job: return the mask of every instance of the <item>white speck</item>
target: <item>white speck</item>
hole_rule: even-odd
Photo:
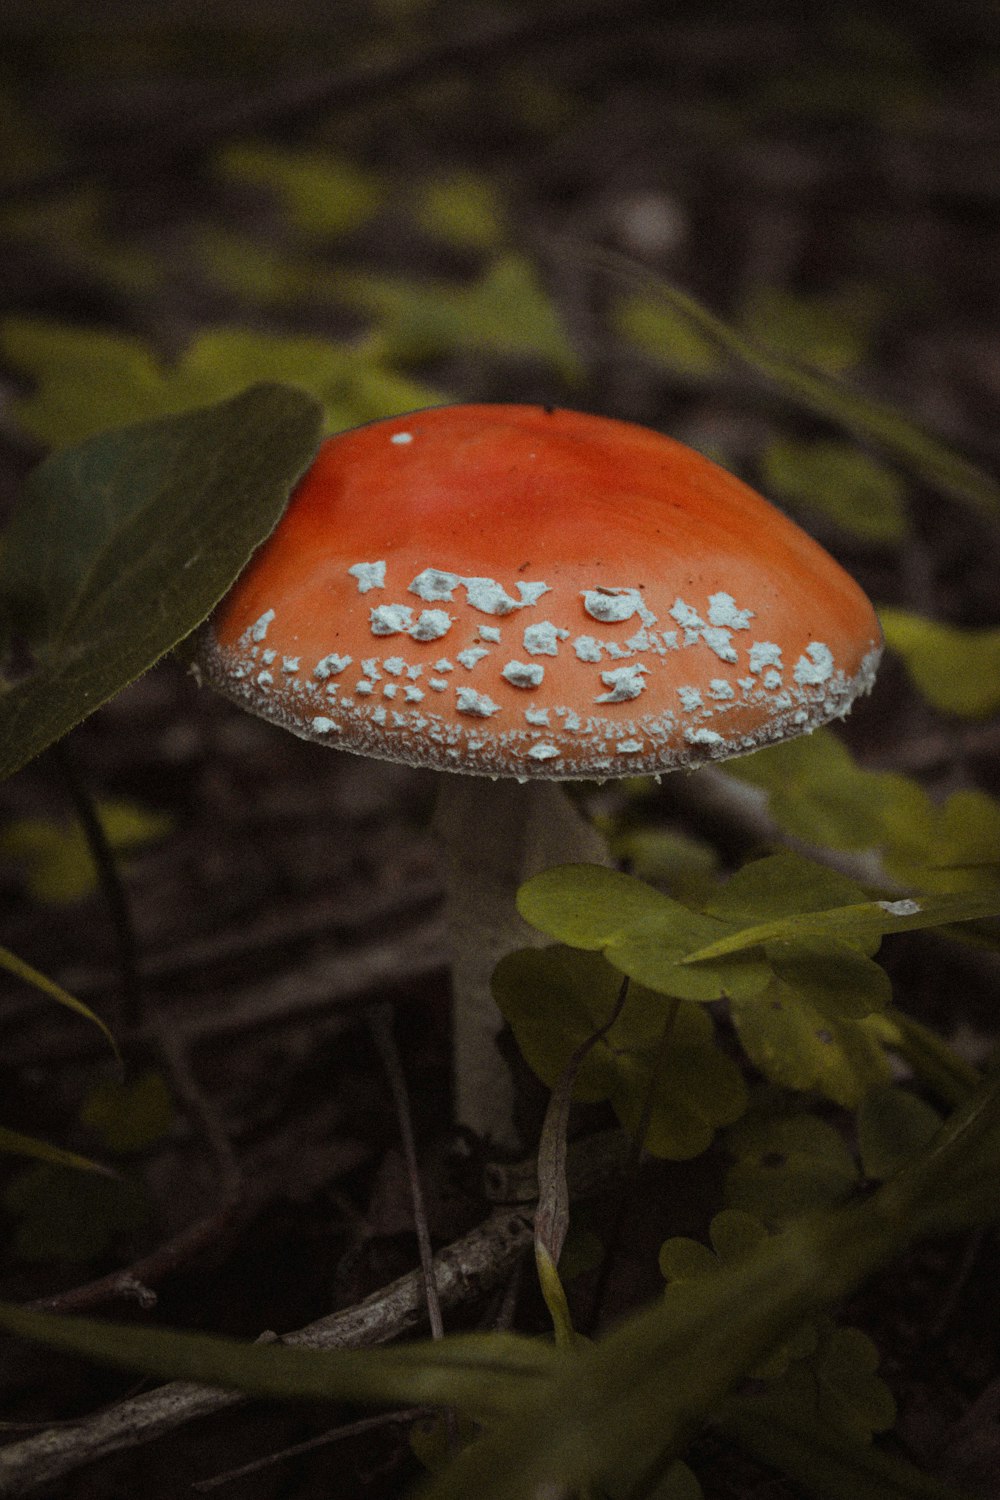
[[[548,710],[544,709],[530,708],[525,710],[525,718],[528,723],[534,726],[543,726],[548,727],[550,722]]]
[[[550,621],[541,621],[525,627],[523,634],[524,649],[531,654],[556,656],[558,651],[558,643],[560,639],[567,639],[569,631],[558,627]]]
[[[270,687],[273,683],[273,675],[268,670],[262,670],[257,676],[256,680],[258,685],[262,688]]]
[[[335,731],[338,727],[336,721],[324,716],[316,716],[311,721],[311,728],[312,732],[318,735],[325,735]]]
[[[824,643],[814,641],[807,646],[805,654],[799,658],[794,670],[794,679],[801,686],[814,686],[827,682],[833,675],[834,663],[831,651]]]
[[[457,653],[456,659],[468,670],[472,670],[478,662],[489,655],[487,649],[479,644],[465,649]]]
[[[644,619],[647,613],[639,591],[635,589],[615,589],[597,588],[583,592],[584,609],[593,618],[603,623],[621,622],[630,619],[636,612],[640,612],[645,623],[655,623],[655,617]]]
[[[393,682],[389,682],[384,685],[382,691],[383,697],[390,699],[394,698],[397,692],[397,684]]]
[[[604,642],[604,648],[610,657],[617,660],[626,659],[634,653],[628,649],[613,641]]]
[[[252,641],[259,643],[265,639],[269,626],[275,618],[275,609],[269,609],[262,614],[250,628],[250,637]]]
[[[405,700],[408,702],[422,702],[425,696],[422,690],[414,684],[405,686],[404,693]]]
[[[435,670],[440,673],[445,673],[453,671],[454,667],[452,662],[444,657],[434,663]]]
[[[362,670],[365,676],[371,680],[375,681],[381,679],[381,673],[377,658],[367,658],[362,661]]]
[[[421,665],[411,665],[406,668],[406,674],[408,678],[415,681],[422,675],[423,669]]]
[[[452,617],[444,610],[422,610],[417,620],[410,627],[408,633],[415,640],[426,641],[439,639],[445,635],[452,625]]]
[[[405,445],[410,444],[413,440],[413,434],[409,432],[403,431],[392,435],[390,441],[396,445]]]
[[[686,712],[693,712],[703,707],[702,695],[698,689],[692,686],[682,686],[677,689],[678,698],[680,698],[682,710]]]
[[[395,677],[402,676],[406,669],[406,663],[403,658],[394,656],[384,660],[383,665],[386,672]]]
[[[450,601],[461,580],[459,576],[453,573],[434,568],[426,568],[409,583],[409,591],[428,602]]]
[[[457,692],[457,708],[458,712],[478,717],[487,717],[500,711],[499,705],[493,702],[487,695],[481,694],[468,687],[458,687]]]
[[[512,598],[498,582],[486,577],[470,577],[462,580],[466,589],[469,604],[474,608],[489,615],[502,616],[509,614],[522,606],[519,601]]]
[[[431,689],[436,692],[444,692],[449,685],[445,679],[436,677],[428,679],[428,684]]]
[[[773,691],[782,687],[782,677],[780,673],[773,669],[768,669],[764,674],[761,681],[766,689]]]
[[[550,586],[543,582],[518,582],[516,586],[521,596],[522,607],[530,607],[537,603],[540,597],[550,590]]]
[[[273,664],[277,656],[277,651],[272,648],[267,648],[261,655],[261,659],[263,663],[269,666]]]
[[[731,632],[720,627],[706,626],[702,631],[702,637],[711,650],[722,660],[729,663],[734,663],[738,660],[737,653],[731,643]]]
[[[893,901],[878,901],[878,906],[888,914],[897,917],[907,917],[919,914],[922,910],[921,905],[916,901],[908,899]]]
[[[780,671],[783,666],[780,647],[773,642],[752,642],[749,654],[749,669],[752,674],[758,674],[768,667],[773,667]]]
[[[716,732],[706,728],[689,728],[684,731],[684,739],[691,744],[710,746],[718,745],[723,743],[723,736]]]
[[[601,659],[601,643],[591,635],[582,635],[575,638],[573,645],[576,656],[581,661],[589,663],[598,663]]]
[[[485,747],[487,742],[481,738],[471,736],[466,740],[467,748],[471,751],[477,751]]]
[[[615,748],[617,754],[627,754],[640,753],[643,748],[643,744],[640,740],[634,739],[627,739],[617,743]]]
[[[300,670],[300,658],[296,657],[284,656],[282,660],[282,670],[285,674],[292,675],[296,673]]]
[[[321,659],[313,669],[313,675],[320,680],[324,680],[331,676],[343,672],[353,659],[348,655],[343,656],[333,653]]]
[[[709,696],[717,701],[727,701],[733,699],[735,695],[732,685],[726,679],[712,679],[709,686]]]
[[[374,690],[373,682],[367,679],[362,679],[355,684],[354,691],[358,696],[367,696],[372,694]]]
[[[540,685],[544,677],[544,667],[539,664],[523,663],[512,659],[503,668],[501,674],[511,685],[520,688],[535,688]]]
[[[630,651],[635,652],[647,651],[653,648],[653,644],[648,631],[645,626],[641,626],[638,632],[627,639],[626,645]]]
[[[501,641],[501,632],[499,627],[486,625],[480,625],[478,629],[478,634],[481,640],[494,644],[499,644]]]
[[[664,650],[680,650],[676,631],[663,631],[660,637]]]
[[[698,633],[704,628],[704,622],[695,610],[678,596],[669,612],[676,623],[687,631]]]
[[[599,703],[607,702],[612,703],[628,701],[637,698],[645,687],[642,677],[648,672],[644,666],[638,665],[607,670],[601,673],[601,680],[609,689],[608,693],[597,696],[595,701]]]
[[[386,561],[380,561],[371,563],[358,563],[348,568],[348,573],[356,578],[358,583],[358,592],[363,595],[373,588],[380,588],[385,587]]]
[[[387,715],[385,709],[382,705],[378,705],[372,710],[371,717],[372,721],[379,725],[385,725]]]
[[[712,625],[733,630],[741,630],[749,628],[749,621],[754,617],[754,610],[738,610],[732,596],[723,591],[709,596],[709,620]]]
[[[245,678],[248,674],[248,668],[244,665],[239,665],[232,670],[232,678],[239,679]]]
[[[378,637],[404,632],[410,628],[412,616],[412,611],[409,606],[394,604],[374,607],[371,611],[371,632]]]
[[[559,752],[558,747],[546,742],[539,742],[530,747],[527,753],[528,757],[540,761],[547,760],[558,756]]]
[[[581,726],[581,720],[579,714],[571,709],[562,709],[557,710],[564,716],[563,729],[566,732],[575,732],[579,730]]]

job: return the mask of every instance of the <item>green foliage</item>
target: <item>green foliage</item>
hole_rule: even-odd
[[[173,1107],[169,1088],[162,1074],[154,1071],[146,1071],[131,1079],[105,1078],[96,1083],[85,1098],[80,1115],[81,1122],[99,1137],[105,1149],[117,1155],[129,1154],[143,1151],[167,1134],[173,1120]]]
[[[936,806],[918,782],[898,773],[865,771],[856,764],[847,748],[828,730],[764,749],[753,756],[729,762],[725,774],[766,791],[770,813],[782,831],[805,842],[835,849],[872,849],[879,852],[888,875],[906,886],[943,893],[979,890],[986,894],[997,889],[997,850],[1000,845],[1000,802],[979,791],[958,791]]]
[[[488,177],[468,172],[462,172],[447,176],[434,178],[420,184],[414,194],[415,218],[418,225],[427,234],[461,250],[482,251],[496,250],[506,238],[506,211],[496,186]]]
[[[1000,711],[1000,629],[967,630],[937,622],[903,610],[886,608],[879,611],[887,644],[903,658],[908,672],[919,690],[931,705],[949,714],[972,719],[986,718]]]
[[[533,357],[554,368],[567,382],[580,379],[581,366],[552,302],[543,289],[533,266],[524,257],[508,252],[495,259],[468,287],[441,282],[419,282],[351,272],[337,277],[336,296],[376,319],[379,346],[386,361],[405,365],[459,351]]]
[[[333,239],[357,229],[374,215],[385,193],[385,184],[377,174],[364,170],[340,154],[322,149],[289,150],[269,143],[254,142],[228,146],[216,155],[216,169],[222,176],[276,192],[290,221],[302,234],[319,239]]]
[[[918,1155],[930,1142],[942,1125],[942,1116],[917,1095],[898,1087],[886,1087],[869,1093],[861,1102],[858,1113],[858,1146],[862,1170],[869,1179],[880,1181],[890,1178]]]
[[[109,1169],[101,1164],[83,1156],[19,1132],[0,1127],[0,1153],[33,1158],[37,1160],[81,1171],[109,1175]]]
[[[152,664],[203,620],[278,518],[290,491],[318,447],[319,412],[310,398],[281,386],[261,386],[218,406],[113,432],[52,456],[34,471],[0,552],[0,647],[16,642],[31,655],[31,671],[13,681],[0,681],[0,775],[10,774]]]
[[[15,1175],[3,1194],[3,1207],[15,1223],[12,1247],[14,1254],[25,1261],[89,1261],[99,1256],[123,1236],[142,1228],[150,1215],[150,1206],[144,1190],[137,1180],[84,1173],[44,1161]]]
[[[440,403],[441,393],[383,364],[371,350],[311,337],[267,334],[236,328],[220,328],[200,333],[177,363],[167,369],[139,339],[94,329],[72,328],[42,318],[7,318],[0,326],[0,342],[9,361],[34,379],[36,389],[17,404],[17,415],[24,428],[41,442],[58,449],[121,425],[171,415],[234,396],[256,382],[286,382],[323,404],[326,430],[340,430],[401,411]],[[237,256],[246,273],[245,258],[241,249]]]
[[[806,361],[832,374],[840,374],[862,362],[868,350],[879,308],[873,305],[871,289],[849,288],[837,296],[809,297],[772,286],[760,286],[748,300],[743,312],[742,327],[751,338],[794,359]]]
[[[675,306],[663,300],[637,294],[628,294],[615,299],[611,311],[612,325],[620,336],[680,376],[695,379],[704,379],[724,368],[725,360],[715,344]]]
[[[770,442],[761,456],[762,486],[769,495],[796,510],[820,512],[854,534],[876,543],[901,542],[907,530],[903,484],[894,472],[842,440],[798,440],[783,438]]]
[[[44,974],[18,957],[8,949],[0,946],[0,967],[48,996],[64,1007],[73,1011],[94,1025],[103,1033],[115,1055],[119,1056],[117,1044],[112,1034],[105,1024],[90,1008]]]
[[[685,1002],[672,1007],[657,993],[633,982],[619,1017],[585,1056],[576,1075],[574,1097],[581,1100],[610,1100],[622,1124],[634,1134],[645,1125],[644,1144],[653,1155],[679,1160],[693,1156],[708,1148],[716,1128],[737,1119],[745,1104],[746,1091],[739,1069],[717,1049],[712,1020],[702,1008]],[[575,1051],[613,1015],[621,979],[599,955],[556,947],[524,950],[502,959],[494,975],[494,994],[526,1060],[543,1082],[554,1088]]]
[[[767,1225],[777,1225],[797,1216],[835,1205],[850,1198],[859,1183],[858,1167],[841,1134],[828,1123],[809,1113],[774,1117],[755,1109],[727,1133],[727,1146],[736,1159],[727,1176],[726,1197],[729,1206],[757,1218]]]
[[[78,823],[63,824],[53,818],[25,818],[13,821],[0,831],[0,854],[20,863],[24,869],[29,895],[39,903],[56,905],[78,901],[97,889],[98,876],[87,839]],[[121,855],[139,849],[162,838],[172,828],[172,819],[164,814],[154,813],[123,799],[107,799],[95,803],[95,809],[110,847]]]

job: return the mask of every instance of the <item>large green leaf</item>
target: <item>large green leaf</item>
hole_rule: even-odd
[[[882,608],[880,616],[888,646],[901,655],[911,676],[922,694],[933,706],[947,713],[967,718],[985,718],[1000,711],[1000,629],[961,629],[900,609]]]
[[[145,670],[202,621],[279,518],[292,487],[312,459],[320,438],[320,410],[311,398],[289,387],[258,386],[216,406],[111,432],[50,457],[35,470],[0,551],[0,637],[31,670],[0,684],[0,775],[9,775]]]

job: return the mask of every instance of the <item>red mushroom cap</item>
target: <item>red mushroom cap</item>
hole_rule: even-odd
[[[425,410],[364,426],[326,441],[276,527],[203,629],[198,661],[205,678],[244,706],[300,734],[347,750],[424,766],[476,774],[586,779],[662,771],[747,752],[845,714],[856,694],[870,689],[883,642],[877,618],[863,591],[819,545],[746,485],[690,449],[651,430],[609,419],[533,406],[469,405]]]

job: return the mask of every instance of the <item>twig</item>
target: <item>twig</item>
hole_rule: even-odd
[[[188,1382],[173,1382],[86,1419],[73,1428],[63,1426],[0,1449],[0,1497],[20,1497],[57,1480],[102,1457],[151,1442],[196,1419],[243,1404],[249,1399],[239,1392],[218,1390]],[[490,1291],[503,1282],[532,1242],[531,1210],[498,1210],[474,1230],[434,1257],[434,1276],[442,1307],[451,1307]],[[282,1338],[291,1346],[314,1348],[351,1348],[382,1344],[419,1328],[426,1314],[423,1274],[418,1270],[405,1275],[353,1307],[320,1320]]]
[[[194,1482],[190,1487],[197,1492],[209,1492],[235,1480],[274,1466],[286,1460],[389,1425],[409,1424],[434,1414],[433,1408],[413,1407],[403,1410],[382,1414],[337,1427],[312,1438],[269,1454],[206,1480]]]
[[[151,1442],[196,1419],[238,1406],[249,1399],[239,1392],[222,1391],[188,1382],[173,1382],[81,1420],[76,1426],[61,1426],[0,1449],[0,1497],[20,1497],[57,1480],[102,1457]],[[446,1309],[476,1300],[506,1284],[532,1244],[534,1204],[498,1208],[479,1226],[441,1251],[433,1258],[433,1272],[441,1307]],[[416,1269],[350,1308],[333,1314],[282,1338],[291,1346],[315,1348],[353,1348],[379,1345],[412,1332],[422,1325],[426,1316],[423,1274]],[[620,1168],[623,1133],[615,1132],[611,1138],[605,1132],[570,1146],[567,1163],[571,1194],[575,1197],[605,1190],[615,1179]]]
[[[393,1099],[408,1178],[421,1270],[424,1280],[429,1327],[433,1338],[440,1339],[444,1334],[440,1303],[434,1277],[433,1254],[414,1136],[409,1093],[395,1037],[392,1008],[386,1003],[373,1008],[368,1017],[368,1024],[388,1080]]]

